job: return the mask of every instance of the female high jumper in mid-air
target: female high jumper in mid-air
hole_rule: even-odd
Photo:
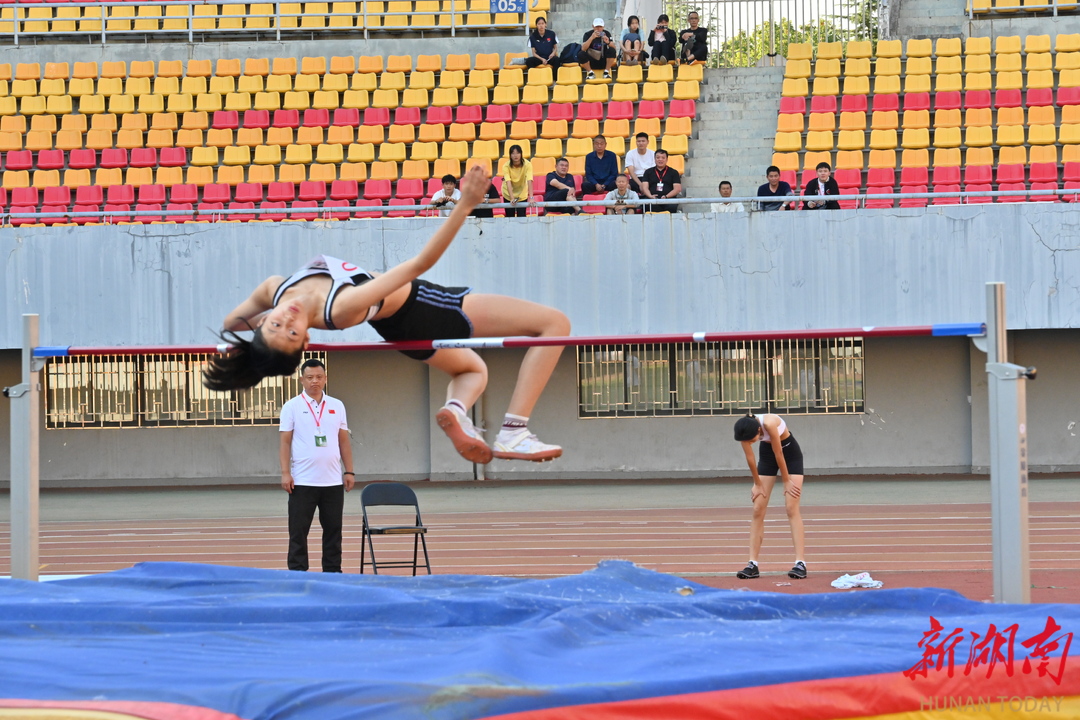
[[[491,181],[482,169],[474,166],[462,179],[461,200],[418,254],[380,274],[370,273],[348,262],[321,255],[288,278],[273,276],[262,282],[225,320],[221,339],[231,345],[227,352],[210,360],[203,373],[204,385],[213,390],[235,390],[253,386],[266,376],[293,374],[308,343],[310,328],[337,330],[368,322],[385,340],[395,341],[514,336],[567,336],[570,331],[569,319],[560,311],[532,302],[499,295],[472,293],[465,287],[444,287],[419,279],[443,254],[474,207],[483,199]],[[469,418],[468,411],[486,388],[487,366],[475,351],[462,348],[404,352],[450,374],[447,404],[436,414],[436,421],[453,442],[456,450],[470,462],[487,463],[493,458],[545,461],[561,456],[562,448],[540,442],[528,429],[527,421],[561,355],[562,347],[532,347],[525,355],[502,427],[491,450]],[[241,338],[236,332],[254,330],[252,340]]]

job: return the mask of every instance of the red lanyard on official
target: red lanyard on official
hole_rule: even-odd
[[[315,416],[314,410],[308,401],[306,396],[302,394],[301,396],[309,408],[312,416],[316,423],[317,429],[321,429],[321,419],[326,403],[325,395],[322,401],[318,417]]]
[[[670,168],[666,166],[662,174],[660,171],[655,168],[657,179],[659,184],[662,186],[667,173]]]

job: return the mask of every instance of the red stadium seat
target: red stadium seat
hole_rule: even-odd
[[[858,199],[852,199],[848,200],[838,200],[841,209],[856,209],[858,206]],[[840,195],[859,195],[859,188],[851,187],[840,187]]]
[[[548,112],[547,119],[552,120],[564,120],[568,122],[572,122],[574,118],[574,106],[570,103],[554,103],[548,105]],[[610,105],[618,104],[619,103],[609,103],[609,118],[611,111]],[[626,104],[631,106],[631,118],[632,116],[632,104],[628,100]]]
[[[43,192],[43,205],[70,205],[71,201],[71,188],[64,186],[46,187]]]
[[[170,201],[173,203],[185,203],[192,204],[198,201],[198,187],[193,184],[180,184],[172,186],[170,190]]]
[[[255,203],[250,201],[243,202],[239,201],[229,202],[228,210],[255,210]],[[225,220],[247,222],[255,219],[255,212],[249,213],[236,213],[225,216]]]
[[[935,110],[961,109],[961,95],[960,91],[946,91],[936,93],[934,100],[934,104]]]
[[[365,182],[363,195],[365,199],[386,200],[390,199],[392,196],[390,180],[376,179],[374,180],[370,179]]]
[[[104,187],[96,185],[83,186],[76,189],[75,203],[81,205],[88,205],[99,206],[103,203],[104,195]]]
[[[392,210],[387,213],[387,217],[415,217],[418,212],[414,209],[410,209],[408,210]],[[393,206],[412,205],[416,204],[413,200],[402,198],[393,198],[389,200],[389,206]]]
[[[0,208],[7,206],[7,194],[6,189],[0,187]]]
[[[95,168],[97,165],[96,151],[89,149],[77,149],[70,151],[68,161],[68,167],[72,169],[86,169]],[[12,153],[8,153],[9,170],[10,168],[10,162]],[[186,162],[186,154],[185,156],[185,164]]]
[[[382,203],[379,199],[359,198],[356,202],[356,208],[367,207],[382,207]],[[354,214],[358,218],[381,218],[384,214],[380,211],[373,210],[371,211],[358,211]]]
[[[791,171],[781,171],[780,181],[787,182],[794,192],[799,189],[797,171],[789,170]]]
[[[224,183],[212,183],[204,186],[203,190],[202,199],[204,203],[219,203],[223,204],[232,200],[232,195],[231,186]]]
[[[960,185],[958,184],[934,184],[932,192],[961,192]],[[961,200],[959,197],[941,197],[933,199],[932,205],[955,205],[960,204]]]
[[[1031,183],[1057,183],[1058,179],[1058,172],[1056,163],[1032,163],[1029,167],[1029,175]]]
[[[160,212],[162,208],[162,204],[158,203],[140,203],[135,206],[136,212],[149,211],[156,211],[160,214],[152,215],[135,215],[133,219],[138,223],[149,224],[153,222],[162,220],[162,216]]]
[[[964,181],[965,185],[970,184],[990,184],[992,181],[992,166],[967,166],[964,170]]]
[[[401,198],[406,198],[412,200],[422,200],[425,196],[425,189],[423,185],[423,180],[417,179],[402,179],[398,181],[396,191],[396,197]]]
[[[924,186],[928,184],[928,172],[927,168],[913,167],[906,167],[901,169],[901,177],[900,182],[902,186],[907,185],[922,185]],[[926,192],[924,190],[919,192]]]
[[[9,221],[11,225],[16,227],[24,225],[36,224],[40,222],[40,219],[27,217],[11,217]],[[37,206],[18,205],[13,204],[9,209],[9,213],[37,213]]]
[[[903,107],[904,111],[915,110],[930,110],[930,93],[906,93],[904,96]]]
[[[991,94],[989,90],[971,90],[964,93],[964,109],[972,109],[989,108],[991,105]]]
[[[259,209],[283,209],[287,208],[287,203],[280,201],[265,201],[259,204]],[[261,213],[258,219],[265,220],[271,220],[275,222],[280,222],[286,218],[286,213]]]
[[[586,102],[584,103],[579,103],[577,107],[577,119],[584,120],[595,120],[599,121],[603,119],[603,107],[604,103],[598,102]]]
[[[475,106],[458,106],[456,109],[456,122],[466,124],[481,124],[483,115],[483,108],[477,105]]]
[[[1080,202],[1080,192],[1079,192],[1068,195],[1061,196],[1061,200],[1065,202]],[[1075,190],[1080,191],[1080,181],[1067,181],[1064,185],[1064,189],[1069,190]]]
[[[509,105],[490,105],[486,107],[484,116],[486,122],[492,123],[496,122],[511,123],[513,119],[513,108]]]
[[[299,110],[291,110],[281,109],[274,111],[272,126],[278,128],[291,128],[295,129],[299,127],[300,123]]]
[[[40,217],[37,222],[50,226],[59,223],[67,223],[70,219],[66,216]],[[56,204],[54,205],[46,204],[41,207],[41,213],[67,212],[68,208],[67,204]]]
[[[108,148],[101,151],[100,167],[105,168],[127,168],[128,162],[127,150],[120,148]]]
[[[651,100],[649,101],[641,101],[638,105],[638,113],[636,117],[646,119],[653,119],[651,118],[662,119],[665,117],[665,105],[663,101],[659,100]],[[683,101],[672,101],[672,106],[674,103]]]
[[[687,117],[692,118],[696,117],[696,101],[688,99],[686,100],[672,100],[670,103],[669,117]]]
[[[801,187],[805,188],[808,182],[813,179],[817,177],[816,169],[812,168],[807,168],[803,170],[801,178]]]
[[[122,222],[131,222],[132,218],[130,214],[131,210],[130,204],[106,204],[104,208],[105,215],[104,222],[110,224],[114,224]]]
[[[875,199],[868,196],[864,207],[872,209],[881,209],[892,208],[895,204],[895,200],[889,199]],[[867,187],[867,195],[870,196],[877,194],[891,194],[894,188],[886,187]]]
[[[1022,107],[1023,105],[1021,89],[1004,89],[996,91],[994,101],[994,108],[1007,108]]]
[[[268,187],[267,194],[267,200],[273,202],[292,202],[295,198],[295,184],[288,182],[271,182]]]
[[[349,202],[346,200],[329,200],[323,203],[324,208],[344,208],[346,211],[330,212],[324,212],[324,216],[334,219],[341,220],[348,220],[351,215]]]
[[[630,120],[634,118],[633,109],[633,102],[629,101],[610,101],[607,107],[607,119],[612,120],[626,119]],[[571,117],[559,116],[552,117],[551,111],[554,105],[548,105],[548,119],[561,119],[572,120],[572,105],[568,104],[558,104],[561,105],[570,105],[570,109]]]
[[[861,187],[861,170],[852,168],[836,169],[834,175],[838,185],[841,189],[846,188],[853,188],[857,189]]]
[[[539,124],[543,119],[543,106],[539,104],[523,104],[517,106],[516,119],[519,121],[533,121]]]
[[[362,124],[366,126],[379,126],[388,127],[390,124],[390,114],[388,108],[366,108],[364,112]]]
[[[606,207],[598,205],[590,205],[586,204],[583,208],[583,212],[586,214],[606,214]],[[586,203],[590,202],[603,201],[607,197],[603,194],[587,194],[581,199]]]
[[[243,127],[249,129],[267,129],[270,125],[270,115],[268,110],[249,110],[244,112],[244,123]]]
[[[834,96],[816,96],[811,99],[810,113],[837,113],[837,98]]]
[[[899,97],[895,94],[882,94],[873,96],[872,110],[876,112],[881,111],[899,111]]]
[[[959,185],[961,178],[961,169],[957,166],[943,166],[934,168],[934,181],[935,185],[940,184]]]
[[[867,173],[867,188],[878,188],[882,187],[889,188],[894,188],[896,184],[895,174],[895,170],[890,168],[870,168]]]
[[[330,198],[334,200],[344,200],[353,201],[357,199],[359,195],[359,183],[355,180],[336,180],[331,184],[330,193]]]
[[[6,155],[5,170],[30,170],[33,166],[33,155],[31,150],[19,150],[17,151],[9,151]],[[93,150],[87,152],[93,153]]]
[[[1003,165],[998,165],[996,170],[997,180],[998,183],[1023,183],[1025,179],[1025,166],[1021,164],[1005,164]]]
[[[436,124],[449,125],[453,123],[453,109],[450,107],[430,107],[427,111],[427,122],[430,124]]]
[[[218,222],[224,217],[214,211],[216,211],[224,209],[224,203],[220,202],[203,202],[198,204],[197,208],[198,212],[196,219],[202,221]]]
[[[305,181],[300,183],[299,193],[298,196],[301,201],[316,201],[321,202],[325,200],[327,196],[327,189],[325,181]]]
[[[162,148],[160,152],[159,163],[161,167],[182,167],[187,164],[187,153],[185,148],[179,147],[170,147],[166,148]]]
[[[131,150],[130,162],[130,166],[138,168],[156,167],[158,163],[158,154],[156,148],[135,148]]]
[[[396,109],[394,117],[394,124],[399,125],[411,125],[415,127],[421,125],[421,112],[419,107],[400,107]]]
[[[806,114],[806,106],[805,97],[781,97],[779,114]],[[845,96],[845,100],[849,97],[860,97],[858,96]]]
[[[360,114],[358,109],[354,108],[339,108],[334,110],[332,125],[337,126],[359,127],[360,123]],[[437,109],[433,107],[429,112],[429,122],[430,120],[431,110]]]
[[[100,205],[96,204],[75,204],[73,208],[73,213],[86,212],[95,212],[100,211]],[[72,221],[79,225],[84,225],[88,223],[98,223],[102,222],[101,218],[96,216],[73,216]]]
[[[330,117],[328,109],[308,109],[304,111],[303,120],[303,126],[308,127],[316,127],[327,128],[330,124]]]
[[[193,209],[192,203],[173,203],[167,204],[166,209],[166,213],[172,212],[189,211]],[[180,214],[170,215],[166,214],[165,220],[169,222],[184,223],[190,222],[194,219],[192,215]]]
[[[844,95],[841,101],[841,112],[867,112],[868,103],[866,95]],[[805,108],[805,98],[781,98],[783,99],[802,100]]]
[[[1024,182],[1014,182],[1012,183],[1003,183],[998,186],[998,191],[1020,191],[1022,192],[1028,190]],[[1025,194],[1010,196],[999,196],[996,201],[1003,203],[1019,203],[1028,201]]]
[[[247,203],[257,203],[263,201],[263,186],[259,183],[239,183],[235,189],[235,196],[236,202]]]
[[[143,204],[152,204],[163,205],[166,201],[166,190],[164,185],[155,184],[143,185],[138,188],[138,203]]]
[[[926,207],[928,203],[929,198],[906,198],[900,200],[900,208],[913,207]],[[927,185],[901,185],[901,193],[927,193]]]
[[[112,185],[107,189],[106,202],[107,205],[132,205],[135,201],[135,191],[133,185]]]
[[[1032,88],[1027,91],[1026,103],[1027,107],[1046,106],[1051,106],[1054,104],[1053,91],[1051,88]]]
[[[1080,105],[1080,87],[1070,87],[1066,88],[1059,88],[1057,96],[1057,106],[1076,105]]]
[[[1067,162],[1064,164],[1063,177],[1064,181],[1080,182],[1080,162]]]
[[[1031,186],[1031,190],[1055,190],[1059,189],[1058,183],[1056,182],[1032,182]],[[1036,196],[1028,198],[1032,201],[1041,202],[1061,202],[1061,196],[1051,195],[1046,195],[1044,196]]]
[[[211,126],[214,129],[230,129],[234,130],[239,128],[239,115],[238,111],[215,111],[213,114],[213,120]]]
[[[969,192],[983,192],[992,191],[992,186],[988,183],[976,183],[972,184],[965,184],[964,191]],[[984,204],[993,202],[992,197],[983,196],[979,197],[968,197],[964,198],[964,202],[968,204]]]
[[[35,210],[39,202],[39,190],[35,187],[27,187],[23,188],[13,188],[11,191],[11,206],[34,206]]]
[[[65,165],[64,151],[60,150],[42,150],[38,152],[37,163],[37,168],[43,170],[62,169]]]

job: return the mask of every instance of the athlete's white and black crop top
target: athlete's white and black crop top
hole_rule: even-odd
[[[781,438],[786,431],[787,429],[786,424],[782,417],[777,416],[779,419],[778,434]],[[761,425],[763,432],[762,442],[771,442],[771,438],[768,430],[765,426],[763,421]]]
[[[327,328],[333,330],[337,329],[332,320],[332,306],[338,292],[347,285],[359,286],[373,279],[372,275],[354,264],[330,256],[318,255],[284,281],[275,292],[273,299],[273,307],[277,305],[285,291],[303,279],[316,275],[329,275],[333,281],[324,306],[324,322]],[[377,304],[370,307],[363,322],[371,320],[382,308],[384,302],[380,300]]]

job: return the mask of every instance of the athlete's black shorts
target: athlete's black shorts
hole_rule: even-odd
[[[781,441],[782,452],[785,459],[789,475],[804,475],[803,456],[800,446],[792,434],[787,439]],[[759,451],[758,472],[759,476],[780,476],[780,470],[771,443],[762,440],[759,444]]]
[[[462,310],[463,299],[472,289],[467,287],[444,287],[428,281],[417,279],[412,282],[409,297],[391,317],[369,323],[387,341],[426,340],[467,338],[472,336],[472,324]],[[434,355],[435,349],[414,351],[400,351],[407,356],[419,360],[425,360]]]

